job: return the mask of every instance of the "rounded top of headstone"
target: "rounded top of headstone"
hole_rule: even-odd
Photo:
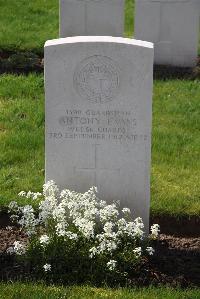
[[[120,37],[102,36],[74,36],[76,37],[71,37],[56,39],[47,41],[45,44],[45,47],[60,45],[68,44],[81,43],[117,43],[129,45],[133,45],[141,47],[149,48],[153,49],[154,48],[154,44],[150,42],[133,39]]]

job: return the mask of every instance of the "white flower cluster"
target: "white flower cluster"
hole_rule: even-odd
[[[16,202],[13,201],[9,204],[8,209],[9,207],[9,212],[16,213],[11,216],[11,219],[15,221],[17,220],[20,225],[21,226],[22,226],[28,235],[29,236],[30,236],[36,233],[36,228],[39,222],[38,219],[36,219],[33,207],[31,205],[27,205],[22,207],[19,207]],[[17,214],[19,215],[16,215]]]
[[[41,245],[45,247],[45,246],[49,244],[50,238],[45,234],[46,235],[42,235],[39,240]]]
[[[149,255],[153,255],[155,251],[152,247],[147,247],[146,250]]]
[[[123,217],[120,218],[120,214],[116,203],[108,204],[104,201],[97,198],[97,189],[93,187],[83,194],[68,190],[67,189],[60,192],[57,186],[53,181],[49,181],[43,187],[43,194],[44,198],[39,205],[39,214],[37,219],[32,206],[28,205],[24,207],[18,207],[16,203],[11,203],[9,209],[15,211],[19,211],[20,217],[19,224],[25,229],[29,236],[35,234],[39,235],[39,242],[43,248],[51,242],[51,237],[49,233],[51,226],[51,235],[54,234],[59,238],[64,238],[64,240],[70,240],[76,243],[80,238],[84,238],[86,243],[92,245],[88,250],[88,256],[92,259],[101,254],[108,256],[107,268],[111,271],[115,270],[117,263],[113,258],[115,253],[126,239],[129,245],[132,244],[132,248],[135,258],[139,258],[144,253],[151,255],[155,252],[152,247],[141,247],[135,245],[144,239],[144,225],[142,219],[138,217],[132,222],[130,209],[126,208],[121,209]],[[156,224],[151,227],[152,238],[157,237],[159,232],[159,226]],[[43,266],[46,272],[51,270],[51,265],[47,264]],[[27,196],[26,192],[21,192],[21,196]],[[43,236],[40,232],[40,227],[43,227]],[[39,197],[42,194],[36,193]],[[28,192],[29,196],[33,193]],[[15,250],[19,252],[21,250]]]
[[[151,226],[151,236],[153,239],[157,239],[159,235],[160,231],[160,226],[157,224],[155,224]]]
[[[141,247],[137,247],[132,251],[135,253],[135,257],[138,258],[142,255],[142,248]]]
[[[44,271],[47,272],[51,271],[51,265],[49,264],[45,264],[43,267]]]
[[[8,205],[8,211],[11,212],[17,213],[18,211],[18,207],[19,209],[17,202],[13,201],[9,203],[11,204]]]
[[[35,217],[34,210],[32,206],[31,205],[27,205],[23,207],[20,207],[19,210],[21,212],[22,216],[18,222],[26,231],[28,235],[29,236],[30,236],[36,233],[35,229],[38,224],[38,220]]]
[[[7,251],[8,254],[14,254],[21,255],[25,254],[26,250],[26,246],[18,241],[15,241],[13,244],[13,246],[8,248]]]
[[[32,198],[34,200],[39,199],[37,198],[42,196],[42,193],[36,192],[36,193],[29,191],[27,193],[24,191],[22,191],[17,195],[21,197]]]
[[[107,266],[110,271],[114,271],[116,267],[117,261],[113,260],[110,260],[107,264]]]

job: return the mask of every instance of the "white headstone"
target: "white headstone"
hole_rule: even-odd
[[[196,65],[197,60],[199,33],[199,0],[136,0],[135,15],[135,38],[149,41],[155,43],[155,64],[168,65],[186,67],[192,67]]]
[[[93,35],[119,36],[123,36],[124,26],[124,0],[60,0],[60,37],[80,36]]]
[[[46,180],[54,179],[59,186],[85,193],[91,186],[97,186],[100,198],[109,201],[120,200],[122,205],[131,208],[135,216],[141,216],[148,227],[149,216],[150,184],[151,130],[152,106],[153,47],[151,43],[115,37],[74,37],[49,41],[45,45],[45,77],[46,99]]]

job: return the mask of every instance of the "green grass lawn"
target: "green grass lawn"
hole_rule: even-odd
[[[44,44],[46,40],[51,39],[58,38],[59,32],[59,1],[51,0],[16,0],[18,1],[12,0],[6,1],[4,0],[0,0],[0,40],[0,49],[9,50],[24,50],[33,51],[38,53],[42,53]],[[126,0],[125,15],[125,36],[133,36],[133,0]]]
[[[0,170],[0,205],[4,205],[8,203],[12,197],[13,200],[20,189],[32,189],[34,190],[41,189],[44,179],[44,105],[43,82],[42,76],[31,75],[27,77],[7,76],[0,76],[0,108],[1,112],[0,117]]]
[[[170,80],[172,81],[154,81],[153,123],[152,168],[151,198],[151,211],[155,214],[200,215],[200,199],[199,201],[200,189],[199,181],[200,175],[200,148],[199,150],[200,140],[199,130],[200,124],[200,102],[199,100],[200,88],[199,80],[193,81]],[[23,76],[5,75],[0,77],[0,107],[1,111],[0,118],[0,206],[6,206],[11,200],[15,199],[19,191],[23,190],[27,191],[30,190],[37,191],[41,190],[44,179],[44,104],[43,75],[33,75]]]
[[[51,39],[58,38],[59,34],[59,1],[51,0],[16,0],[18,1],[12,0],[7,1],[1,0],[0,1],[0,49],[11,50],[32,50],[38,53],[42,53],[44,44],[46,40]],[[126,0],[126,17],[125,24],[126,36],[132,36],[133,30],[133,0]]]
[[[50,286],[48,287],[41,284],[23,284],[19,283],[5,284],[0,283],[0,293],[1,299],[42,299],[65,299],[105,299],[103,298],[112,299],[176,299],[198,299],[200,296],[200,290],[196,289],[190,289],[186,290],[166,288],[157,288],[149,287],[151,288],[133,289],[117,289],[97,288],[93,288],[88,286],[82,287],[70,287],[66,288],[62,287]]]
[[[59,1],[57,0],[12,0],[4,1],[6,0],[0,0],[0,49],[13,50],[13,49],[24,50],[33,50],[41,53],[43,50],[44,42],[49,39],[58,38],[59,18],[58,9]]]
[[[51,39],[58,38],[59,26],[59,0],[16,0],[0,0],[0,49],[11,50],[32,50],[39,53],[43,53],[43,47],[46,40]],[[133,36],[134,0],[126,0],[125,15],[125,36],[131,37]]]

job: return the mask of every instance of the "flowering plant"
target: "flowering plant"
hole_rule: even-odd
[[[159,233],[159,226],[156,224],[152,226],[150,235],[145,235],[144,230],[144,225],[141,218],[131,219],[131,214],[129,208],[123,208],[120,212],[117,203],[108,204],[104,201],[97,198],[97,189],[93,187],[83,194],[68,190],[67,189],[60,192],[57,186],[53,181],[49,181],[43,187],[43,199],[42,194],[23,191],[18,195],[31,197],[35,200],[39,200],[39,211],[37,214],[31,205],[19,207],[16,202],[11,202],[9,208],[11,212],[15,212],[13,217],[28,235],[28,244],[14,243],[13,247],[8,248],[8,254],[15,253],[28,259],[34,272],[39,275],[66,282],[103,281],[111,279],[119,281],[129,279],[137,269],[143,259],[154,253],[154,249],[151,246],[152,239],[157,238]]]

